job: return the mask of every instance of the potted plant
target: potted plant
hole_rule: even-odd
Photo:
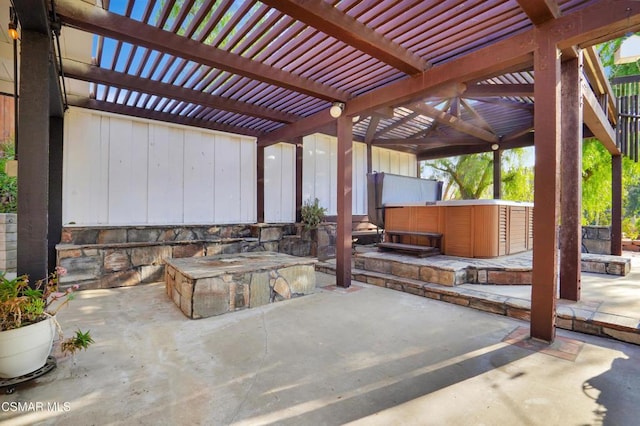
[[[74,336],[63,340],[61,328],[54,317],[59,310],[73,299],[75,287],[71,287],[62,292],[58,289],[58,277],[66,272],[63,268],[57,268],[54,273],[30,286],[26,275],[9,280],[4,273],[0,273],[0,378],[14,378],[33,372],[44,365],[50,353],[56,332],[62,340],[61,347],[63,352],[73,354],[80,349],[86,349],[93,341],[89,331],[85,332],[78,330]]]

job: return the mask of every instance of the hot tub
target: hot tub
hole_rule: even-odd
[[[455,200],[439,201],[432,205],[406,204],[385,204],[385,229],[399,231],[428,232],[442,232],[442,254],[464,257],[493,257],[531,250],[533,246],[533,203],[528,203],[489,199],[478,200]],[[421,242],[411,240],[406,243],[417,244]]]

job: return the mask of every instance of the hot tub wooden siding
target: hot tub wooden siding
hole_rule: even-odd
[[[528,206],[495,204],[480,204],[478,205],[443,205],[386,207],[385,212],[385,229],[396,231],[439,232],[443,234],[442,245],[443,254],[464,257],[493,257],[531,250],[533,246],[533,207]],[[410,236],[401,242],[409,244],[426,244],[422,237]]]

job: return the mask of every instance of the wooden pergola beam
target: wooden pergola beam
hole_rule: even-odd
[[[422,103],[415,103],[408,108],[432,118],[438,122],[449,126],[454,129],[466,134],[473,136],[488,142],[498,142],[499,140],[498,136],[486,130],[464,121],[462,119],[440,110],[428,104]]]
[[[555,0],[517,0],[520,7],[527,15],[534,25],[539,25],[550,20],[560,17],[560,8]]]
[[[241,114],[280,122],[291,123],[301,118],[296,115],[286,113],[252,104],[239,101],[203,92],[153,80],[106,69],[67,59],[63,63],[65,77],[89,82],[93,82],[140,92],[146,93],[177,100]]]
[[[82,1],[70,0],[56,0],[56,11],[62,20],[63,24],[96,34],[152,49],[219,69],[318,98],[330,101],[338,100],[345,101],[348,97],[347,93],[299,76],[196,41],[107,11]]]
[[[418,161],[428,160],[449,157],[453,156],[491,152],[492,150],[490,145],[485,143],[476,145],[448,146],[442,148],[430,149],[426,151],[418,151],[416,155]],[[500,149],[504,151],[510,149],[524,147],[533,146],[534,142],[534,138],[533,133],[529,133],[513,139],[508,142],[504,142],[500,144]]]
[[[582,96],[584,108],[584,124],[592,131],[594,135],[612,155],[619,155],[620,151],[616,145],[616,138],[615,131],[609,122],[606,113],[604,112],[591,88],[586,82],[582,81]]]
[[[407,74],[412,75],[420,73],[428,67],[427,62],[398,44],[390,40],[336,8],[332,5],[321,0],[312,1],[292,0],[265,0],[261,2],[284,13],[297,20],[302,22],[355,48]]]
[[[174,114],[157,111],[108,102],[91,99],[75,99],[69,98],[69,105],[83,108],[136,117],[189,126],[238,134],[248,136],[257,137],[259,132],[246,128],[187,117]]]
[[[477,84],[473,85],[468,85],[463,97],[489,97],[493,96],[500,97],[533,97],[534,93],[534,84]]]
[[[538,27],[507,38],[463,56],[454,61],[447,62],[433,67],[416,76],[396,82],[356,97],[347,102],[345,112],[348,116],[358,115],[389,106],[398,105],[425,97],[428,93],[444,86],[448,83],[475,80],[498,73],[506,69],[522,69],[531,67],[533,63],[533,51],[536,45],[535,40],[536,34],[541,31],[554,35],[560,48],[565,48],[575,45],[593,45],[605,39],[614,38],[640,27],[640,3],[630,0],[606,0],[586,7],[556,19],[547,22]],[[327,111],[322,111],[290,125],[261,136],[262,143],[274,143],[300,135],[308,134],[332,120]]]

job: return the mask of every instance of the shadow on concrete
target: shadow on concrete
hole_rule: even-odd
[[[632,413],[640,414],[640,409],[637,402],[637,396],[640,392],[640,382],[637,375],[637,367],[640,362],[639,358],[625,352],[626,357],[619,357],[613,360],[610,369],[597,376],[589,379],[583,383],[583,392],[598,404],[598,408],[594,410],[595,420],[594,424],[601,424],[605,426],[623,425],[627,424]]]
[[[309,395],[313,388],[326,387],[326,396],[309,401],[301,401],[297,404],[273,410],[265,410],[253,416],[241,413],[229,422],[236,425],[273,424],[283,425],[324,424],[330,418],[332,424],[341,424],[360,419],[384,410],[394,407],[502,367],[531,355],[536,352],[496,341],[495,345],[480,347],[467,353],[457,354],[434,362],[433,354],[425,351],[412,355],[373,365],[363,369],[354,369],[334,378],[337,385],[333,387],[334,380],[308,381],[269,393],[269,397],[281,401],[295,401],[297,395]],[[518,413],[519,407],[515,404],[509,408],[513,411],[510,417],[519,417],[526,424],[526,413]],[[527,380],[527,373],[523,371],[511,373],[510,380]],[[385,371],[398,371],[397,375],[380,374],[381,369]],[[352,385],[339,391],[335,388],[345,383]],[[424,362],[423,366],[409,370],[406,365],[419,365]]]

